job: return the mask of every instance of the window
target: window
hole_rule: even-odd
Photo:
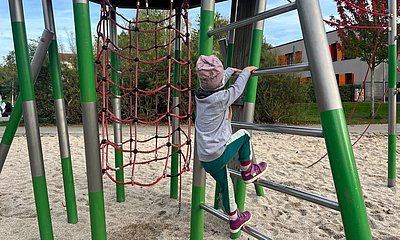
[[[281,65],[280,57],[278,54],[276,57],[276,65]]]
[[[329,46],[330,48],[331,55],[332,59],[332,61],[337,61],[338,59],[338,43],[334,43]]]
[[[354,84],[354,73],[346,73],[345,76],[345,82],[346,86],[348,84]]]
[[[301,63],[302,61],[302,51],[296,51],[294,54],[294,63]]]
[[[339,61],[343,60],[342,43],[341,45],[341,43],[337,43],[337,60]]]
[[[285,54],[286,62],[286,64],[293,64],[294,62],[294,54],[292,53],[287,53],[289,54]]]
[[[276,56],[276,64],[279,65],[287,65],[291,64],[300,63],[302,62],[302,51],[298,51],[290,53],[289,53],[282,55],[280,55]]]
[[[344,74],[340,74],[339,77],[339,86],[343,86],[346,85],[346,80],[345,76],[347,75]]]

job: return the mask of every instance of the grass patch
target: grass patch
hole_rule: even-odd
[[[299,104],[294,104],[292,108],[288,110],[292,116],[282,119],[282,123],[299,124],[320,124],[320,117],[316,103],[297,103]],[[370,120],[370,103],[366,102],[358,102],[356,109],[352,116],[351,120],[350,125],[361,124],[367,124]],[[388,124],[388,103],[383,103],[376,116],[372,123],[377,124]],[[353,102],[343,102],[343,109],[347,120],[351,112],[353,107],[357,103]],[[397,122],[400,122],[400,115],[397,109]],[[375,112],[378,107],[380,103],[375,103]]]

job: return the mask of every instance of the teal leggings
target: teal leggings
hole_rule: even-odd
[[[201,162],[202,165],[206,172],[208,172],[215,180],[219,184],[221,188],[222,201],[225,212],[229,213],[237,208],[234,197],[234,190],[232,182],[227,179],[229,175],[227,165],[233,158],[238,152],[239,158],[237,159],[241,162],[245,162],[251,160],[253,157],[250,134],[245,130],[241,129],[233,134],[230,138],[222,155],[218,158],[212,161],[208,162]]]

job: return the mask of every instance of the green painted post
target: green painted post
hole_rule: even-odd
[[[250,77],[247,83],[244,98],[243,119],[240,119],[244,122],[253,122],[254,118],[256,96],[257,90],[258,77],[257,76],[253,77]],[[260,65],[260,60],[263,42],[263,34],[264,22],[263,20],[253,24],[252,38],[251,42],[250,53],[249,65],[259,67]],[[236,187],[235,196],[239,211],[244,211],[245,200],[246,192],[246,186],[242,179],[238,178],[236,181]],[[257,3],[256,10],[257,13],[264,12],[266,7],[266,0],[257,0],[256,5]],[[264,196],[264,189],[258,185],[254,185],[258,196]],[[241,231],[235,234],[231,234],[231,238],[234,239],[239,238],[241,234]],[[254,163],[257,160],[253,159]]]
[[[0,174],[3,167],[10,148],[16,132],[20,122],[22,118],[22,98],[18,97],[3,135],[0,146]],[[31,66],[32,76],[33,82],[35,82],[37,78],[44,61],[46,57],[48,49],[52,40],[54,34],[46,28],[43,32],[38,44],[36,51],[31,62]]]
[[[235,29],[232,30],[228,32],[228,43],[227,50],[226,59],[224,59],[226,62],[226,67],[232,67],[233,65],[234,44],[235,33]],[[238,0],[233,0],[231,6],[231,10],[230,21],[231,23],[236,21],[237,15],[237,10]],[[219,195],[220,191],[220,187],[218,183],[217,182],[215,187],[214,204],[214,208],[219,210],[220,206]],[[225,87],[229,87],[231,82],[227,82],[225,86]]]
[[[227,56],[226,62],[226,66],[228,67],[232,67],[233,65],[234,44],[234,42],[236,29],[232,29],[234,30],[229,31],[228,36]],[[238,0],[232,0],[231,10],[230,21],[231,23],[236,21],[237,17],[237,12]]]
[[[101,240],[106,239],[106,229],[103,186],[100,152],[99,147],[100,146],[98,130],[98,119],[96,105],[96,90],[94,74],[94,60],[91,34],[89,6],[88,0],[73,0],[73,6],[75,26],[76,39],[78,59],[78,66],[80,82],[80,98],[82,109],[86,164],[89,198],[89,204],[92,239]]]
[[[15,105],[12,111],[8,122],[7,123],[6,128],[2,137],[0,145],[0,174],[1,172],[3,167],[6,159],[13,140],[16,132],[21,120],[22,116],[22,98],[18,97]]]
[[[322,20],[322,16],[318,0],[302,0],[296,2],[308,58],[311,59],[310,66],[318,107],[321,117],[321,121],[336,191],[345,233],[348,240],[356,240],[360,239],[367,240],[372,239],[360,182],[344,114],[329,49],[326,34]]]
[[[260,62],[263,43],[263,35],[264,21],[260,21],[254,24],[252,34],[252,38],[250,50],[250,54],[249,65],[252,66],[260,67]],[[257,91],[258,77],[251,77],[247,83],[245,95],[244,100],[244,112],[245,122],[253,122],[254,120],[255,104]],[[266,8],[266,0],[257,0],[257,13],[265,12]],[[258,196],[265,196],[263,188],[259,185],[255,185],[256,192]]]
[[[232,67],[233,65],[233,60],[234,46],[234,42],[232,42],[228,41],[227,52],[227,56],[226,60],[227,64],[226,66],[228,67]]]
[[[53,97],[55,106],[56,118],[61,157],[61,162],[62,168],[64,189],[67,213],[67,217],[68,223],[77,223],[78,221],[77,209],[73,174],[69,140],[64,97],[59,56],[58,47],[55,31],[55,27],[52,3],[52,0],[43,0],[42,2],[46,29],[51,30],[54,34],[53,38],[48,51],[49,53],[49,60],[52,79]]]
[[[113,84],[111,90],[114,96],[112,100],[113,111],[115,116],[118,118],[121,118],[121,89],[114,85]],[[113,122],[114,132],[114,142],[121,148],[123,147],[122,142],[122,124],[118,122]],[[116,198],[117,202],[125,202],[125,188],[123,184],[116,184]],[[117,25],[110,21],[110,36],[112,41],[117,48],[118,45],[118,40]],[[115,149],[115,167],[118,168],[123,166],[123,151]],[[110,55],[111,61],[111,66],[119,72],[119,62],[120,60],[118,54],[111,51]],[[119,182],[124,182],[124,169],[118,169],[116,172],[116,180]],[[121,85],[121,81],[117,72],[111,71],[111,80],[118,85]],[[116,15],[115,11],[111,10],[111,18],[116,21]]]
[[[178,152],[179,148],[173,146],[171,151],[176,153],[171,156],[171,168],[170,189],[170,198],[177,199],[178,197],[178,186],[179,160],[179,156]],[[174,56],[177,60],[181,58],[181,39],[179,33],[175,31],[175,49]],[[173,72],[173,85],[177,86],[179,83],[181,75],[181,68],[180,64],[176,63],[175,62]],[[179,108],[174,106],[179,106],[180,103],[179,92],[173,89],[173,113],[179,116]],[[175,22],[175,28],[181,31],[181,9],[177,7],[176,11]],[[172,139],[173,144],[180,145],[180,133],[181,132],[177,131],[173,134]],[[180,125],[179,118],[172,118],[172,131],[175,131]]]
[[[192,199],[191,214],[190,237],[191,240],[199,240],[203,239],[204,233],[204,210],[200,208],[200,204],[205,202],[205,192],[206,174],[200,163],[197,153],[196,148],[194,150],[195,153],[193,171]],[[208,31],[214,27],[214,22],[215,0],[201,0],[200,27],[199,52],[200,55],[211,55],[213,46],[213,38],[208,36]],[[197,87],[199,87],[199,82],[197,82]],[[196,139],[195,141],[195,146],[196,146]]]
[[[29,51],[27,41],[22,1],[20,0],[9,0],[9,4],[16,60],[20,89],[25,126],[31,170],[33,186],[40,237],[42,239],[54,239],[51,218],[47,187],[45,173],[40,135],[38,123],[37,110],[35,100],[34,87],[32,79],[32,74],[29,59]]]
[[[389,0],[389,11],[390,15],[389,26],[389,50],[388,63],[389,67],[388,72],[388,83],[389,93],[388,97],[389,103],[389,114],[388,137],[388,187],[394,187],[396,184],[396,141],[397,137],[396,126],[396,97],[397,93],[396,89],[397,77],[397,25],[396,21],[397,17],[397,6],[395,0]]]

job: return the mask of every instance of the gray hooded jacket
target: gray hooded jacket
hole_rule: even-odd
[[[247,81],[250,76],[250,72],[246,70],[243,70],[238,77],[233,85],[232,85],[227,89],[222,89],[210,92],[200,89],[196,94],[196,118],[195,125],[196,131],[197,151],[200,161],[207,162],[213,161],[222,155],[226,147],[226,143],[227,143],[232,134],[231,124],[228,117],[230,105],[241,96],[245,88]],[[226,68],[224,76],[226,80],[230,78],[234,72],[231,68]]]

